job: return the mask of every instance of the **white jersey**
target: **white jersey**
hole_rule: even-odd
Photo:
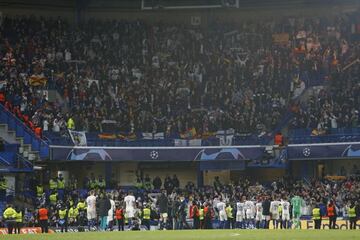
[[[224,211],[225,211],[225,208],[226,206],[224,202],[220,201],[221,202],[218,202],[216,206],[219,211],[219,212]]]
[[[124,201],[126,205],[126,209],[134,209],[135,204],[136,200],[134,196],[133,195],[129,195],[125,197],[124,200]]]
[[[285,215],[285,214],[289,215],[290,213],[290,203],[287,201],[283,201],[281,202],[282,208],[282,214]]]
[[[246,201],[245,204],[246,217],[249,218],[253,218],[255,214],[255,207],[254,202],[250,201]]]
[[[237,202],[236,207],[237,205],[237,214],[240,215],[244,215],[245,213],[245,204],[242,202]]]
[[[256,203],[256,214],[258,215],[262,215],[263,209],[262,204],[263,203],[260,202]]]
[[[109,211],[108,212],[108,216],[107,221],[109,225],[109,222],[113,221],[114,217],[115,207],[115,201],[111,199],[110,198],[111,207]]]
[[[92,195],[91,195],[87,197],[86,202],[88,211],[95,211],[96,209],[96,197]]]
[[[276,201],[272,201],[270,205],[270,210],[272,214],[279,214],[279,207],[281,203],[279,201],[275,200]]]

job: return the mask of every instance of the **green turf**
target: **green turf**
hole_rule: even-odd
[[[50,234],[42,235],[38,234],[32,235],[25,235],[1,236],[0,239],[13,239],[30,240],[32,239],[41,240],[45,239],[54,240],[116,240],[120,239],[139,240],[188,240],[192,239],[207,240],[229,240],[233,239],[250,240],[258,239],[271,240],[323,240],[321,239],[330,240],[360,239],[360,230],[194,230],[184,230],[182,231],[149,231],[133,232],[129,231],[123,232],[100,232],[78,233]]]

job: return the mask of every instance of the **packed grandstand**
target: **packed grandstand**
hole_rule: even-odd
[[[1,173],[0,180],[0,234],[39,232],[208,229],[313,228],[359,228],[360,206],[360,170],[356,161],[360,158],[360,80],[359,55],[360,26],[359,9],[322,16],[289,16],[231,21],[209,17],[203,27],[199,18],[191,18],[191,24],[177,21],[151,21],[145,18],[111,19],[86,18],[75,23],[67,17],[28,16],[0,15],[0,135],[2,140],[0,158]]]

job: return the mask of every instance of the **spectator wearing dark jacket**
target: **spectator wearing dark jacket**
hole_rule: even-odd
[[[155,190],[159,190],[161,188],[162,184],[162,182],[159,176],[156,176],[153,181],[153,185]]]
[[[101,230],[106,230],[107,225],[107,221],[108,213],[111,207],[111,203],[110,201],[105,194],[101,194],[100,197],[100,199],[97,204],[98,204],[98,208],[100,220],[101,220],[100,227]]]

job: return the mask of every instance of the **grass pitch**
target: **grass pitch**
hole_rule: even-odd
[[[60,234],[49,234],[11,235],[2,236],[1,239],[38,240],[117,240],[121,239],[138,240],[233,240],[255,240],[283,240],[331,240],[360,239],[360,230],[191,230],[173,231],[169,230],[167,231],[145,231],[105,232],[66,233]]]

